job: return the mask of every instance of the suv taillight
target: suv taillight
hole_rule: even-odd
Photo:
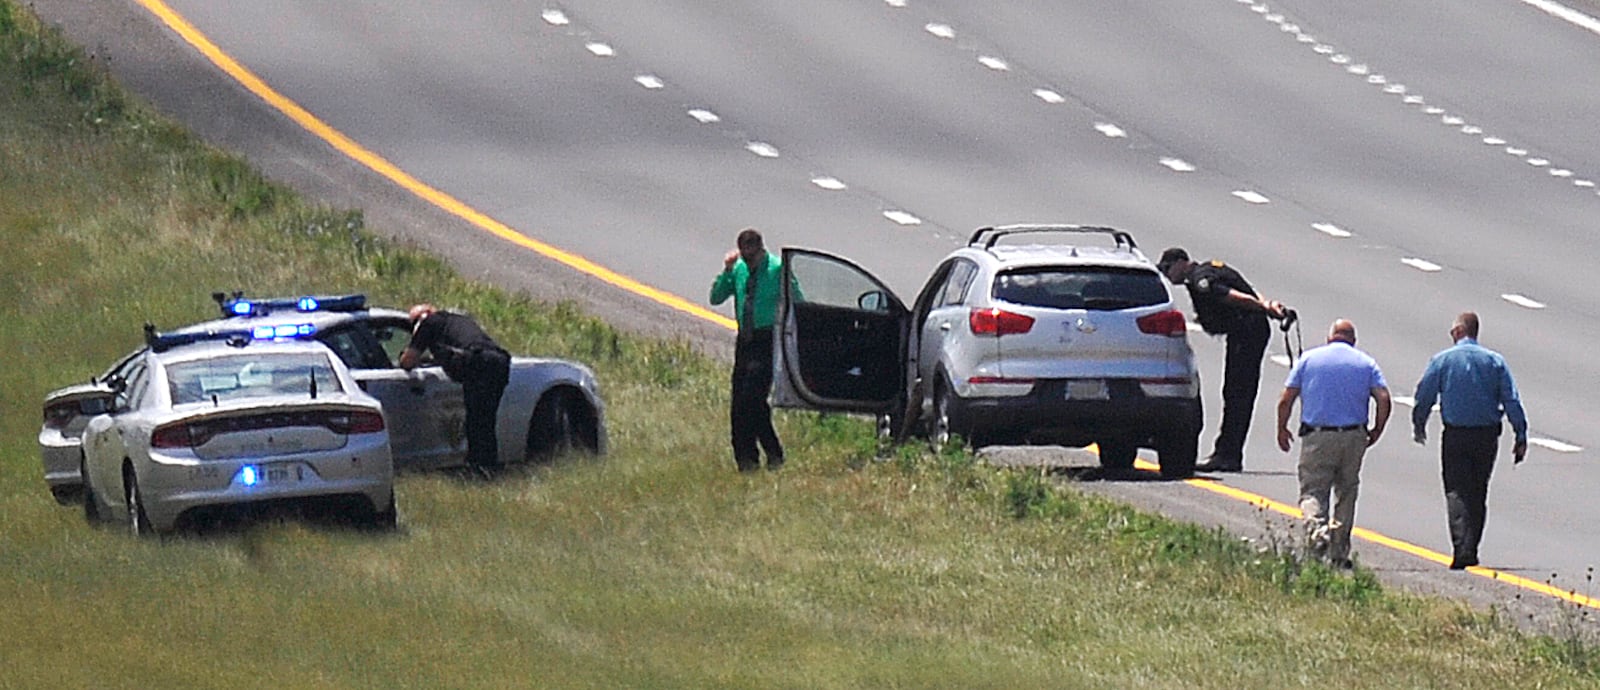
[[[1138,318],[1137,323],[1139,330],[1144,333],[1177,337],[1186,335],[1186,321],[1182,312],[1177,310],[1167,310]]]
[[[969,315],[969,325],[973,334],[997,336],[1028,333],[1036,320],[1032,317],[995,308],[988,309],[973,309]]]

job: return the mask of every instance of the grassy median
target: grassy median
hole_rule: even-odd
[[[41,28],[14,0],[0,0],[0,279],[0,591],[0,687],[592,687],[596,688],[1181,687],[1578,687],[1600,682],[1594,651],[1573,641],[1526,636],[1496,618],[1452,604],[1382,592],[1368,573],[1345,576],[1083,494],[1035,472],[991,469],[958,452],[878,448],[867,422],[841,416],[779,415],[792,462],[781,474],[736,475],[726,449],[726,369],[685,344],[631,338],[567,305],[549,305],[462,280],[439,261],[369,235],[359,212],[311,206],[128,98],[83,54]],[[610,407],[612,456],[486,484],[412,475],[399,483],[404,529],[384,536],[285,521],[213,536],[147,540],[85,525],[80,511],[52,503],[40,476],[35,438],[43,393],[88,377],[137,345],[142,323],[177,326],[212,314],[211,291],[239,288],[261,295],[359,291],[386,305],[425,299],[471,310],[513,352],[576,358],[595,366]]]

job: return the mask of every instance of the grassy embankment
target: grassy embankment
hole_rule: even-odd
[[[10,0],[0,0],[0,297],[0,590],[0,687],[1282,687],[1334,682],[1344,687],[1550,687],[1587,685],[1600,678],[1590,649],[1528,635],[1455,605],[1380,592],[1370,578],[1299,567],[1291,555],[1257,554],[1234,540],[1113,505],[1027,473],[977,467],[967,455],[904,448],[878,463],[869,425],[848,418],[784,414],[780,430],[792,449],[790,468],[778,475],[735,475],[725,449],[725,368],[682,345],[629,338],[569,307],[544,305],[461,280],[435,260],[372,238],[356,213],[312,207],[130,101],[79,53],[43,31]],[[39,399],[49,389],[87,378],[136,344],[143,321],[171,327],[210,313],[209,292],[238,286],[256,294],[362,291],[390,305],[424,298],[471,309],[512,350],[578,358],[596,366],[611,407],[612,457],[484,486],[421,475],[401,482],[405,529],[382,537],[287,522],[218,537],[138,541],[116,530],[86,528],[78,511],[52,503],[40,479],[35,442]]]

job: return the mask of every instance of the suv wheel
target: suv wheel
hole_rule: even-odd
[[[1115,470],[1125,470],[1133,468],[1137,454],[1138,446],[1135,442],[1125,439],[1106,439],[1098,442],[1100,462],[1103,468]]]
[[[1187,478],[1193,476],[1197,460],[1200,431],[1185,426],[1169,430],[1158,439],[1159,446],[1157,450],[1162,477],[1173,478]]]
[[[965,442],[974,448],[978,447],[978,441],[975,434],[969,427],[963,415],[960,398],[955,395],[943,372],[938,375],[934,393],[934,417],[931,421],[931,431],[930,438],[936,447],[941,448],[948,444],[953,437],[958,435],[964,438]]]

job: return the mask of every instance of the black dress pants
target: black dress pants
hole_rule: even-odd
[[[510,359],[506,352],[494,349],[472,350],[465,365],[462,383],[465,413],[464,428],[467,444],[467,464],[479,467],[494,467],[500,465],[496,426],[497,413],[503,393],[508,384]]]
[[[1458,561],[1476,561],[1487,514],[1487,490],[1497,453],[1501,429],[1498,425],[1486,427],[1460,427],[1445,425],[1441,441],[1442,473],[1454,559]]]
[[[1249,429],[1260,382],[1262,361],[1271,333],[1271,327],[1264,315],[1252,314],[1238,320],[1227,333],[1224,381],[1222,390],[1223,412],[1221,424],[1212,455],[1214,461],[1224,464],[1242,463],[1244,446]]]
[[[769,470],[781,466],[784,460],[784,451],[771,422],[771,410],[767,400],[772,385],[773,367],[773,331],[770,327],[740,333],[736,347],[730,410],[731,438],[735,460],[739,470],[750,471],[760,467],[760,455],[757,447],[765,451]]]

